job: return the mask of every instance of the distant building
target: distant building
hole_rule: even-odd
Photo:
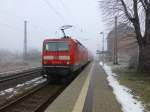
[[[134,31],[134,29],[125,24],[120,24],[118,27],[117,31],[118,31],[117,41],[118,49],[118,61],[121,63],[128,63],[129,65],[129,62],[133,63],[137,63],[138,55],[138,46]],[[115,29],[114,29],[108,34],[107,41],[107,50],[108,48],[107,60],[112,61],[113,61],[114,53],[114,43],[115,33]]]

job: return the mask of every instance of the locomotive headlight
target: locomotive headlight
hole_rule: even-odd
[[[67,61],[67,64],[69,64],[69,61]]]
[[[70,56],[59,56],[59,59],[62,60],[70,60]]]
[[[54,56],[44,56],[43,59],[46,60],[53,60],[54,58]]]

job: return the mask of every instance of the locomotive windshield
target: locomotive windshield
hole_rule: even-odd
[[[49,51],[68,51],[69,50],[69,46],[67,42],[49,42],[45,44],[44,49],[44,50]]]

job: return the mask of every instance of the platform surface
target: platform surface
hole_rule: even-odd
[[[102,67],[97,63],[99,62],[94,61],[85,68],[79,75],[64,91],[50,106],[44,111],[47,112],[121,112],[121,107],[119,103],[117,101],[113,93],[113,91],[111,87],[109,86],[106,78],[108,77]]]

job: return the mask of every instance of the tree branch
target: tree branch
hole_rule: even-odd
[[[142,1],[146,3],[144,4],[148,4],[150,2],[147,0]]]
[[[126,5],[124,1],[125,0],[120,0],[120,2],[121,2],[124,9],[125,14],[130,21],[132,18],[131,14],[129,13]]]
[[[141,3],[145,11],[147,10],[147,6],[143,0],[140,0]]]

